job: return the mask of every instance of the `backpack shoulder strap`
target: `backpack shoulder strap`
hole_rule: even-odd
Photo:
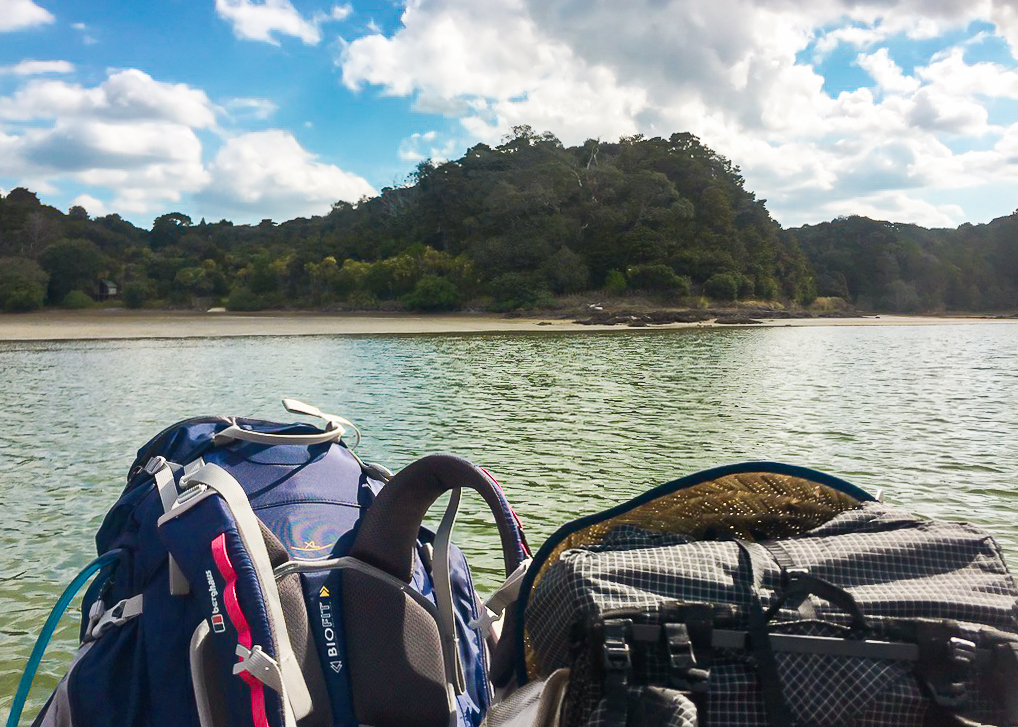
[[[311,712],[313,706],[309,691],[289,640],[283,612],[269,556],[257,517],[252,510],[246,494],[237,480],[223,468],[213,464],[208,464],[194,472],[187,480],[187,488],[170,511],[159,518],[159,528],[162,532],[166,524],[179,518],[209,497],[216,495],[222,498],[233,517],[243,545],[250,559],[276,643],[276,665],[279,674],[270,679],[269,686],[281,692],[287,712],[292,712],[293,720],[300,720]],[[264,658],[253,648],[237,655],[243,659],[234,667],[234,671],[250,669],[257,679],[259,673],[265,673]]]
[[[428,510],[444,492],[460,488],[473,489],[481,495],[494,516],[501,542],[506,576],[510,576],[530,554],[513,512],[500,487],[485,471],[460,457],[440,454],[427,456],[409,465],[392,477],[363,517],[351,555],[408,582],[412,572],[414,546],[419,530]]]

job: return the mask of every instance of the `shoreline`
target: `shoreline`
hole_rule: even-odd
[[[593,331],[654,331],[697,328],[752,328],[769,327],[1018,324],[1018,317],[1003,318],[964,316],[913,316],[889,315],[829,318],[756,319],[762,322],[751,324],[720,324],[713,321],[639,326],[577,324],[573,320],[539,316],[511,317],[488,313],[415,314],[364,312],[335,314],[321,313],[248,313],[244,314],[159,311],[132,311],[109,309],[100,311],[50,311],[22,314],[0,314],[0,342],[141,339],[172,339],[257,336],[353,335],[508,333],[535,333]]]

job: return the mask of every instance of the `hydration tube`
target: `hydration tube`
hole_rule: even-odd
[[[38,637],[25,669],[14,698],[6,725],[8,727],[17,727],[21,717],[32,683],[40,665],[43,654],[64,612],[74,597],[87,580],[96,572],[116,561],[121,551],[117,549],[108,552],[89,563],[74,579],[67,587],[55,604]]]

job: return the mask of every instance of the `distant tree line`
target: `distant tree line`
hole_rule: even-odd
[[[127,307],[196,307],[223,304],[232,310],[406,307],[421,310],[452,310],[467,305],[502,311],[546,305],[557,296],[586,293],[620,296],[639,292],[675,306],[705,297],[722,301],[757,299],[809,305],[818,295],[838,296],[862,308],[910,311],[952,309],[975,310],[1018,307],[1018,250],[1014,217],[951,231],[889,224],[856,217],[784,231],[745,185],[738,168],[687,133],[664,138],[624,137],[612,144],[594,140],[566,148],[552,135],[519,125],[495,148],[480,143],[455,162],[422,161],[404,183],[353,204],[338,201],[326,216],[250,225],[198,222],[177,211],[157,217],[148,231],[112,214],[92,219],[77,205],[66,214],[40,203],[35,194],[21,187],[0,198],[0,308],[9,311],[33,310],[45,305],[88,306],[100,280],[115,282]]]

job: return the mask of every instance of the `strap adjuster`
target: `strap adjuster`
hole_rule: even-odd
[[[627,679],[632,667],[631,651],[627,640],[629,628],[633,622],[628,619],[617,619],[604,622],[603,629],[604,636],[602,661],[606,674],[621,675],[623,679]]]
[[[953,620],[941,622],[921,625],[918,636],[919,657],[917,671],[924,685],[935,703],[942,707],[955,709],[965,707],[969,698],[967,685],[977,653],[977,643],[963,637],[961,628]]]
[[[277,661],[264,652],[259,645],[255,645],[249,650],[241,644],[236,644],[235,653],[240,659],[233,667],[232,672],[235,676],[246,673],[271,688],[279,694],[283,695],[282,675]]]
[[[702,692],[707,691],[710,674],[710,669],[699,665],[690,635],[689,628],[686,623],[667,623],[662,626],[669,660],[669,680],[672,687],[681,691]]]

